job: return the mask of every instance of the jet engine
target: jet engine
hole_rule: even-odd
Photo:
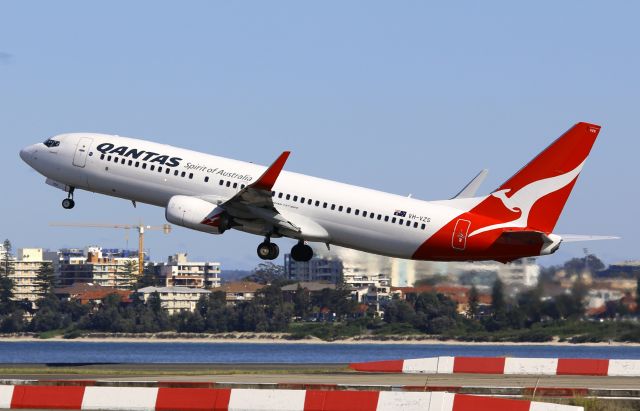
[[[185,227],[213,234],[221,234],[231,227],[231,220],[228,214],[224,209],[209,202],[195,197],[177,195],[171,197],[165,211],[166,220],[171,223]]]

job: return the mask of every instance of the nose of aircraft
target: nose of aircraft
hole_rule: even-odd
[[[29,164],[32,158],[33,149],[33,145],[24,148],[20,150],[20,156],[23,161]]]

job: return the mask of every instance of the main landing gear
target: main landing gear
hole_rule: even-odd
[[[73,199],[74,187],[71,187],[68,193],[68,197],[62,201],[62,207],[65,209],[72,209],[75,205],[75,203]]]
[[[277,244],[269,242],[271,237],[267,236],[264,242],[259,245],[257,249],[257,253],[260,258],[264,260],[273,260],[277,258],[279,254],[279,248]]]
[[[279,248],[277,244],[271,242],[268,235],[263,242],[257,247],[257,253],[260,258],[264,260],[273,260],[277,258],[279,254]],[[296,261],[301,262],[307,262],[313,258],[313,251],[311,247],[300,240],[291,250],[291,258]]]
[[[307,245],[302,241],[299,241],[296,245],[292,247],[291,252],[291,256],[293,260],[301,262],[307,262],[312,259],[313,255],[313,251],[311,247]]]

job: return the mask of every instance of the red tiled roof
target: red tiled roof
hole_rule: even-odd
[[[213,291],[222,291],[226,293],[248,293],[246,292],[254,293],[266,286],[261,284],[259,284],[254,282],[240,281],[238,282],[234,282],[223,284],[221,287],[213,289]]]

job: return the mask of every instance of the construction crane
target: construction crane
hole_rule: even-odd
[[[138,273],[141,277],[143,273],[144,263],[144,235],[146,230],[162,230],[164,234],[169,234],[172,228],[170,224],[164,224],[159,226],[155,226],[140,224],[137,225],[133,224],[114,224],[92,223],[50,223],[50,226],[61,227],[76,227],[99,228],[127,229],[126,230],[134,229],[138,231],[139,244],[138,253]]]

